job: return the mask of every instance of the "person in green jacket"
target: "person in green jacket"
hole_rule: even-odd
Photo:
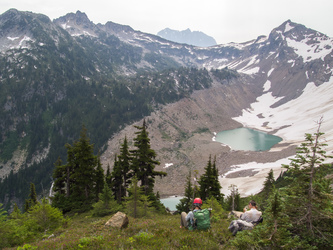
[[[196,211],[201,211],[202,201],[200,198],[195,198],[193,204],[194,209],[187,214],[186,212],[182,212],[181,215],[181,223],[180,228],[184,228],[183,227],[187,228],[194,225],[194,213],[198,212]]]

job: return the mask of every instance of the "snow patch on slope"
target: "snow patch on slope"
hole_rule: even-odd
[[[333,94],[333,77],[331,77],[330,81],[316,87],[313,82],[308,83],[301,96],[278,107],[272,109],[270,106],[283,97],[274,97],[270,91],[257,98],[257,101],[251,105],[251,109],[243,110],[242,116],[233,118],[235,120],[242,123],[245,126],[256,128],[267,132],[271,132],[277,129],[279,130],[274,134],[283,138],[285,142],[300,143],[304,138],[304,133],[313,133],[317,127],[316,120],[317,122],[322,115],[324,118],[324,123],[322,126],[322,132],[330,131],[333,126],[333,114],[332,110],[333,106],[333,100],[331,97]],[[326,138],[333,144],[333,131],[332,134],[326,134]],[[333,150],[333,145],[330,145],[330,150]]]
[[[251,104],[251,108],[242,111],[242,116],[232,118],[247,127],[254,128],[264,131],[269,132],[278,131],[273,134],[284,139],[281,143],[291,143],[299,146],[304,140],[306,133],[314,134],[317,130],[317,122],[322,116],[324,120],[321,126],[321,130],[324,134],[325,141],[328,145],[325,149],[328,155],[333,155],[333,99],[331,98],[333,94],[333,76],[329,81],[317,87],[313,82],[308,83],[302,94],[297,98],[275,108],[270,107],[283,97],[274,97],[271,92],[265,93],[261,96],[257,98],[256,102]],[[281,159],[277,162],[261,163],[251,162],[235,166],[220,179],[222,186],[226,188],[231,184],[236,184],[241,195],[244,196],[257,193],[261,190],[263,182],[270,169],[273,169],[275,178],[277,178],[282,169],[281,164],[290,164],[290,159]],[[227,178],[228,174],[243,170],[247,170],[251,169],[257,173],[252,176],[237,178]],[[268,81],[264,84],[264,89],[268,89]],[[229,190],[222,190],[223,194],[228,194]],[[272,151],[277,149],[270,149]]]
[[[304,62],[308,62],[317,59],[325,60],[324,59],[328,54],[332,52],[333,43],[333,39],[326,37],[316,37],[314,43],[312,38],[306,38],[300,41],[298,41],[291,39],[287,37],[286,40],[288,44],[289,47],[293,48],[295,52],[298,56],[302,57]]]
[[[245,164],[235,165],[232,170],[222,176],[218,177],[221,184],[223,184],[221,192],[226,195],[230,195],[230,190],[228,190],[228,187],[233,184],[236,185],[242,197],[246,197],[256,193],[260,192],[263,186],[264,181],[268,174],[272,168],[275,179],[280,175],[281,171],[281,164],[289,164],[290,162],[289,158],[285,158],[279,160],[275,162],[264,163],[250,162]],[[237,179],[233,178],[228,178],[228,175],[232,173],[236,173],[239,171],[243,171],[245,170],[251,170],[258,173],[253,176],[249,177],[237,177]]]
[[[287,22],[285,26],[285,28],[284,33],[285,33],[293,29],[294,27],[289,24],[291,23]]]
[[[271,82],[268,80],[267,80],[263,87],[265,93],[266,92],[269,90],[270,90],[271,86]]]
[[[275,70],[274,69],[273,67],[272,70],[271,68],[267,74],[267,77],[270,77],[271,73]]]

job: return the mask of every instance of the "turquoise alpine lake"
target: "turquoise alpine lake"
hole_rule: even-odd
[[[167,208],[167,206],[170,210],[171,211],[176,211],[177,209],[176,210],[176,206],[180,201],[180,199],[184,198],[181,196],[172,196],[174,197],[163,198],[165,199],[160,199],[161,203]]]
[[[239,128],[231,130],[222,131],[217,134],[215,138],[216,141],[227,145],[233,150],[256,151],[264,151],[268,150],[276,144],[282,141],[282,138],[259,131],[252,129],[242,127],[244,128]]]

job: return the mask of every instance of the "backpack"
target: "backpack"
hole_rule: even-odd
[[[252,223],[254,226],[260,224],[258,223],[262,223],[263,222],[263,218],[260,216],[258,220],[254,221],[252,221]]]
[[[210,212],[208,209],[204,209],[196,212],[194,212],[194,225],[189,226],[189,230],[197,229],[200,230],[206,230],[210,228]]]

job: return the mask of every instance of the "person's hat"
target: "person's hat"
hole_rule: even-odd
[[[193,202],[193,205],[196,206],[201,206],[202,204],[202,200],[199,198],[195,198]]]

